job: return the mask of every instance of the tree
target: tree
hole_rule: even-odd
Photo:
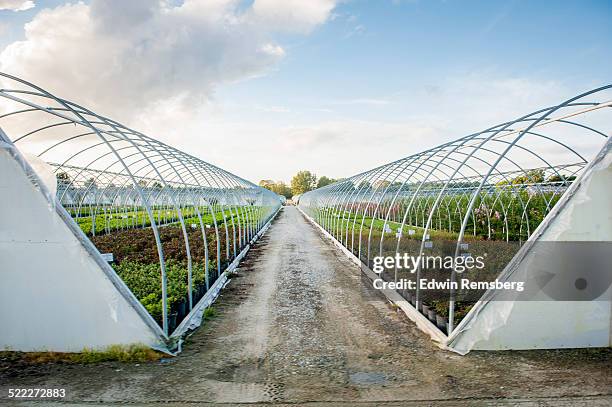
[[[505,180],[501,181],[496,184],[498,186],[503,186],[511,184],[514,185],[520,185],[541,183],[545,181],[545,175],[543,169],[533,169],[535,170],[530,170],[510,180]]]
[[[273,187],[275,183],[273,180],[262,180],[259,182],[259,186],[260,186],[267,189],[272,190]]]
[[[285,196],[287,199],[291,198],[292,194],[291,188],[283,182],[279,180],[274,186],[273,192],[277,193],[279,195]]]
[[[363,180],[358,184],[357,189],[361,191],[367,191],[372,189],[371,185],[367,180]]]
[[[316,187],[319,188],[320,188],[333,183],[337,181],[334,179],[329,178],[325,176],[321,176],[318,181]]]
[[[387,180],[378,180],[374,182],[374,188],[378,190],[384,191],[390,184],[391,186],[391,182]]]
[[[576,176],[568,176],[553,174],[555,175],[551,175],[547,180],[547,182],[552,182],[550,183],[557,182],[563,182],[561,181],[569,182],[574,181],[576,178]]]
[[[57,173],[56,174],[56,179],[61,183],[66,184],[70,184],[71,180],[69,175],[65,172],[59,172]]]
[[[314,189],[316,185],[316,175],[308,171],[300,171],[291,179],[291,189],[293,196],[298,195],[310,191]]]
[[[512,181],[512,184],[532,184],[544,182],[545,178],[544,177],[544,170],[540,169],[536,169],[532,170],[528,170],[526,174],[515,177]]]
[[[279,195],[285,196],[286,198],[290,198],[292,195],[291,190],[285,183],[281,181],[275,182],[271,180],[262,180],[261,180],[258,185],[269,190]]]

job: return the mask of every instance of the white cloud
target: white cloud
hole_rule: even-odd
[[[551,79],[547,80],[521,76],[511,76],[498,72],[482,70],[465,74],[457,74],[441,79],[438,83],[426,85],[420,90],[410,93],[408,98],[414,103],[409,106],[411,112],[429,120],[434,120],[441,125],[455,132],[455,138],[462,136],[517,117],[543,107],[549,106],[573,95],[583,89]]]
[[[288,113],[292,111],[288,108],[284,106],[268,106],[256,105],[255,108],[256,109],[260,111],[272,113]]]
[[[537,109],[557,103],[588,88],[589,85],[569,85],[556,81],[546,81],[486,72],[457,75],[442,80],[434,85],[424,86],[393,95],[393,102],[384,109],[374,109],[374,113],[366,119],[361,109],[339,112],[305,106],[296,107],[289,105],[283,114],[269,114],[251,119],[240,119],[240,112],[250,112],[255,109],[268,112],[285,110],[285,106],[278,109],[272,105],[237,105],[226,108],[230,111],[215,111],[216,103],[184,116],[175,108],[162,107],[149,111],[157,120],[142,120],[139,129],[255,182],[261,179],[280,179],[287,182],[299,170],[305,169],[335,178],[349,176],[464,136]],[[386,111],[392,109],[398,112],[391,120]],[[229,112],[234,119],[226,119]],[[200,120],[189,120],[196,115]]]
[[[324,23],[330,16],[338,0],[255,0],[252,7],[252,14],[255,20],[268,26],[284,30],[305,33],[309,32],[318,25]]]
[[[34,1],[28,0],[0,0],[0,10],[11,10],[16,12],[19,11],[24,11],[35,7]]]
[[[176,109],[192,110],[210,100],[219,85],[264,74],[285,55],[285,50],[272,39],[277,31],[308,32],[327,19],[335,4],[333,0],[297,1],[292,7],[285,1],[258,0],[245,9],[240,0],[187,0],[178,6],[147,0],[93,0],[91,4],[69,4],[41,11],[25,27],[25,40],[12,43],[0,54],[0,70],[19,76],[60,95],[130,124],[132,118],[152,107],[170,103]]]
[[[295,173],[302,169],[309,169],[320,175],[335,177],[345,177],[393,160],[442,142],[440,129],[414,120],[392,123],[384,121],[368,121],[348,118],[317,121],[296,125],[275,123],[271,121],[228,121],[202,110],[203,121],[189,123],[185,136],[178,137],[170,122],[166,122],[155,129],[165,141],[170,140],[178,147],[255,182],[264,179],[279,179],[288,182]]]
[[[296,171],[306,169],[335,178],[349,176],[484,129],[543,107],[554,105],[588,88],[588,84],[569,85],[559,81],[510,76],[495,72],[481,71],[444,78],[434,85],[426,85],[393,95],[393,103],[375,113],[367,121],[359,116],[360,111],[339,113],[327,111],[316,118],[294,122],[294,117],[288,117],[284,124],[275,122],[255,121],[236,123],[228,123],[212,117],[196,131],[190,134],[205,134],[224,141],[223,147],[217,149],[202,146],[201,154],[208,154],[213,161],[238,173],[247,174],[252,181],[268,178],[289,180]],[[388,108],[399,112],[392,121],[386,116]],[[234,153],[230,157],[225,154],[228,149]],[[197,145],[195,137],[189,144]]]
[[[265,44],[261,47],[261,51],[268,55],[277,57],[281,57],[285,56],[285,52],[283,48],[280,46],[275,44],[267,43],[269,44]]]
[[[346,167],[354,168],[354,172],[360,170],[352,165],[346,165],[352,161],[365,169],[375,165],[399,158],[412,152],[408,147],[397,149],[398,145],[403,144],[412,148],[425,148],[428,143],[435,142],[438,129],[432,125],[422,124],[416,120],[400,122],[369,121],[356,119],[345,119],[343,120],[327,121],[311,126],[291,126],[279,129],[276,136],[276,142],[280,148],[297,160],[309,160],[314,163],[321,154],[342,157],[340,162],[329,162],[334,165],[340,164]],[[360,158],[356,160],[345,159],[348,157]],[[343,171],[342,176],[350,175]]]
[[[339,100],[332,102],[332,104],[341,105],[367,105],[382,106],[387,105],[391,103],[391,101],[386,99],[368,98],[354,98],[356,99]]]

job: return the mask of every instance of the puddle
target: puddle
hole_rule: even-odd
[[[357,372],[349,375],[350,382],[354,384],[363,385],[383,384],[387,383],[387,379],[385,374],[377,372]]]

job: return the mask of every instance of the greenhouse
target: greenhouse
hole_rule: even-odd
[[[77,351],[117,344],[141,343],[167,351],[176,350],[183,335],[201,323],[203,313],[227,282],[228,276],[256,239],[264,232],[281,205],[280,197],[237,176],[159,141],[13,76],[0,73],[0,169],[1,211],[0,254],[3,258],[0,289],[0,303],[8,313],[2,313],[0,347],[26,351],[35,350]]]
[[[612,84],[579,95],[563,102],[373,169],[299,196],[299,208],[359,266],[373,282],[378,279],[388,282],[414,281],[410,288],[385,289],[385,294],[439,344],[462,354],[474,349],[521,349],[610,346],[612,279],[610,252],[612,237],[612,157],[609,137],[612,120]],[[484,268],[467,270],[452,264],[436,264],[426,269],[421,262],[410,270],[393,263],[374,273],[379,258],[405,256],[422,258],[483,258]],[[574,249],[584,255],[585,247],[596,250],[602,261],[579,276],[565,270],[561,261]],[[533,282],[528,293],[505,295],[481,283],[475,291],[456,285],[464,280],[496,284]],[[421,285],[421,279],[448,281],[448,288],[425,289]]]

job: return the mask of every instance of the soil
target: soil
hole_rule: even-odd
[[[37,365],[0,360],[0,402],[7,401],[8,388],[41,387],[66,389],[65,403],[134,403],[138,405],[166,402],[170,405],[188,405],[192,403],[252,403],[332,405],[486,405],[612,405],[612,353],[611,349],[504,352],[474,352],[461,356],[439,349],[402,314],[397,311],[363,281],[359,269],[314,229],[294,207],[286,207],[263,237],[250,252],[215,305],[216,316],[188,338],[179,357],[141,364],[109,363],[94,365],[78,365],[51,363]]]

